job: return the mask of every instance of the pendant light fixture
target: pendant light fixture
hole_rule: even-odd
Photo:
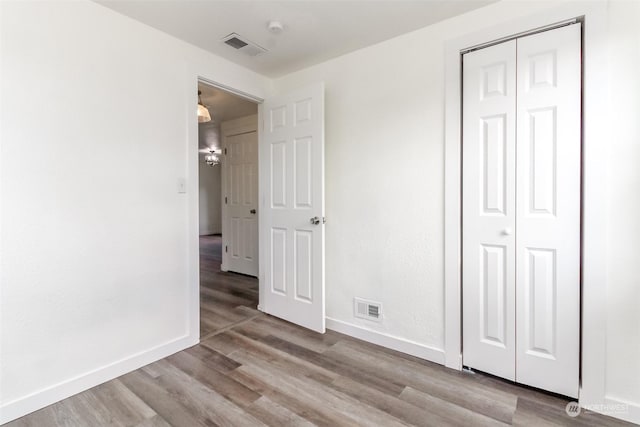
[[[201,97],[201,92],[202,91],[198,90],[198,123],[203,123],[211,121],[211,117],[209,111],[202,102]]]
[[[215,153],[215,149],[211,149],[210,151],[209,149],[209,154],[205,156],[205,163],[210,166],[214,166],[220,163],[220,159],[216,152]]]

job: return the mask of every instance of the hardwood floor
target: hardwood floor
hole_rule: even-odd
[[[258,287],[256,279],[220,271],[221,245],[219,237],[202,237],[201,242],[201,344],[108,382],[12,422],[7,427],[30,426],[258,426],[388,426],[415,425],[419,426],[506,425],[552,426],[556,425],[619,426],[630,424],[588,412],[571,419],[565,412],[566,400],[512,384],[481,374],[459,372],[330,331],[322,336],[257,311]]]
[[[258,282],[256,278],[238,274],[222,272],[220,268],[222,257],[222,244],[220,236],[205,236],[200,238],[200,260],[201,290],[200,294],[201,306],[201,320],[200,331],[202,340],[212,335],[253,318],[262,314],[256,308],[258,304]]]

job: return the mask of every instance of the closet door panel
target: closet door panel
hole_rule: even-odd
[[[539,388],[574,397],[578,396],[580,317],[580,239],[581,149],[581,31],[579,23],[565,27],[517,39],[517,74],[516,259],[516,332],[517,340],[516,363],[516,381]]]
[[[511,41],[464,55],[463,76],[463,255],[463,365],[513,380],[515,379],[515,244],[515,171],[516,41]]]

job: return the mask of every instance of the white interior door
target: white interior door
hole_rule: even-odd
[[[257,131],[253,130],[224,136],[224,148],[226,152],[224,159],[225,170],[224,191],[225,227],[223,231],[224,246],[223,251],[223,270],[235,272],[258,277],[258,169],[258,144]]]
[[[463,193],[463,364],[515,381],[515,228],[516,222],[515,203],[515,188],[516,40],[466,54],[463,59]]]
[[[526,384],[577,398],[579,376],[580,301],[581,86],[581,27],[576,24],[510,41],[464,55],[463,86],[463,363],[468,366]]]
[[[580,222],[581,156],[581,24],[577,24],[518,39],[517,159],[516,280],[518,285],[516,326],[517,342],[517,381],[572,397],[578,396],[580,321]]]
[[[263,289],[260,305],[265,312],[321,333],[325,333],[324,263],[324,84],[317,84],[312,86],[266,100],[263,107],[263,131],[260,147],[261,195],[260,238],[264,272],[261,276]]]

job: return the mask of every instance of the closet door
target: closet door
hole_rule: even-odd
[[[463,364],[511,380],[515,380],[515,226],[516,218],[515,207],[516,41],[514,40],[466,54],[463,65],[463,178],[463,222],[462,226],[463,244]]]
[[[578,396],[580,319],[580,222],[581,158],[581,25],[576,24],[522,38],[517,40],[517,149],[516,284],[516,334],[517,338],[516,381],[572,397]]]

